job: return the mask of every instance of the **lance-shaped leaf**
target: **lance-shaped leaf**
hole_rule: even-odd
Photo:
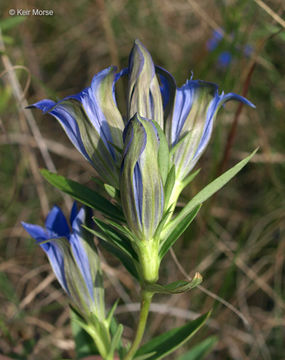
[[[181,356],[180,356],[178,360],[200,360],[204,359],[207,354],[211,351],[214,346],[218,341],[218,339],[216,336],[212,336],[207,338],[193,347],[191,349]]]
[[[57,119],[71,141],[74,145],[91,164],[102,178],[106,182],[118,188],[119,166],[121,162],[121,154],[116,149],[122,149],[123,144],[122,135],[124,124],[122,117],[117,107],[114,92],[114,88],[117,77],[115,76],[116,68],[111,66],[95,75],[90,86],[78,94],[70,96],[62,100],[57,103],[50,100],[42,100],[30,106],[41,109],[44,113],[48,113],[52,115]]]
[[[178,223],[177,221],[175,228],[174,226],[171,227],[172,231],[168,232],[168,236],[161,238],[159,253],[160,258],[162,259],[166,254],[170,248],[174,245],[177,240],[184,232],[192,222],[195,218],[199,211],[201,207],[201,204],[199,204],[186,216]]]
[[[164,202],[163,185],[158,162],[159,140],[158,134],[155,126],[152,121],[142,118],[137,113],[130,121],[124,133],[124,152],[120,178],[120,189],[122,205],[126,220],[130,228],[139,239],[144,240],[148,240],[152,238],[161,219],[163,211]]]
[[[180,88],[176,88],[175,81],[170,74],[159,67],[158,71],[163,85],[162,90],[162,94],[166,103],[167,103],[165,117],[165,131],[170,147],[175,148],[172,154],[172,161],[175,165],[176,171],[176,179],[182,181],[189,173],[193,168],[206,148],[211,136],[214,121],[218,111],[228,100],[238,100],[254,108],[252,103],[243,97],[233,93],[223,94],[219,95],[218,86],[213,83],[197,80],[189,80]],[[173,98],[169,99],[170,95]]]
[[[73,197],[74,199],[79,201],[83,204],[88,206],[101,212],[106,216],[119,221],[124,221],[124,217],[121,209],[115,206],[109,201],[105,198],[93,190],[77,182],[60,175],[51,172],[45,169],[41,169],[41,173],[48,182],[55,187]]]
[[[156,360],[163,359],[169,354],[173,352],[187,341],[203,326],[207,319],[210,315],[210,312],[205,314],[194,320],[189,322],[182,326],[171,330],[165,333],[154,338],[147,343],[140,347],[137,352],[134,359],[138,358],[141,356],[145,355],[145,359],[152,360]],[[151,356],[147,356],[148,353]]]
[[[135,42],[129,58],[129,71],[128,106],[128,119],[130,119],[137,113],[142,117],[154,120],[163,128],[163,114],[162,99],[158,80],[155,72],[155,68],[150,54],[140,41],[136,40]]]
[[[101,231],[93,230],[95,229],[85,228],[89,231],[99,239],[101,245],[109,252],[119,259],[121,262],[134,278],[139,279],[139,276],[137,270],[137,258],[136,254],[133,254],[133,250],[130,246],[129,241],[123,234],[119,234],[113,229],[103,222],[97,219],[96,218],[96,222],[99,226]]]
[[[176,227],[188,217],[194,209],[205,201],[221,188],[235,176],[250,160],[254,156],[258,149],[256,149],[247,157],[238,163],[233,167],[224,173],[209,184],[190,200],[190,201],[180,212],[165,228],[162,235],[162,238],[167,238],[173,231],[175,232]]]

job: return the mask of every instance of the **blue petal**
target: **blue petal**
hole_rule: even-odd
[[[81,239],[82,235],[82,225],[84,222],[86,214],[85,213],[85,209],[82,207],[78,214],[74,220],[72,224],[72,233],[69,239],[73,254],[76,261],[77,265],[80,270],[91,297],[94,301],[93,291],[94,293],[94,286],[91,273],[88,257],[82,241]]]
[[[43,113],[46,113],[50,111],[56,104],[56,102],[46,99],[44,99],[34,104],[27,106],[27,108],[36,108],[42,110]]]
[[[230,100],[236,100],[241,102],[253,108],[257,108],[256,107],[254,104],[244,97],[234,93],[229,93],[225,95],[221,94],[220,99],[220,104],[223,104]]]
[[[69,292],[66,281],[64,273],[64,259],[62,254],[60,250],[57,246],[56,244],[51,241],[52,242],[46,243],[49,245],[48,249],[44,248],[43,246],[47,244],[41,244],[42,248],[45,250],[54,273],[55,273],[57,279],[64,290],[69,294]]]
[[[72,96],[81,102],[87,115],[89,119],[100,136],[106,147],[109,151],[114,160],[115,158],[115,153],[113,148],[110,143],[113,143],[112,137],[108,123],[101,109],[100,105],[100,101],[98,92],[100,88],[101,83],[104,79],[110,72],[115,70],[112,66],[108,68],[103,70],[94,76],[91,83],[91,86],[82,92],[77,95]]]
[[[31,224],[23,222],[21,222],[21,223],[24,228],[29,234],[32,238],[33,238],[38,242],[45,241],[43,240],[48,240],[48,234],[44,228],[38,225]],[[46,246],[47,248],[49,247],[47,246]],[[45,245],[44,243],[43,245]]]
[[[233,100],[239,101],[255,109],[255,105],[248,100],[242,96],[232,93],[218,95],[218,92],[216,92],[215,96],[211,102],[208,109],[207,114],[206,120],[202,136],[196,152],[193,159],[196,162],[204,150],[208,143],[210,139],[213,127],[213,123],[216,111],[223,105],[228,101]]]
[[[143,193],[143,188],[142,177],[140,167],[138,163],[137,162],[134,168],[133,179],[133,190],[136,212],[137,215],[141,225],[142,225],[142,213]]]
[[[59,121],[66,133],[70,140],[77,149],[90,163],[92,161],[87,153],[82,140],[77,122],[75,116],[71,113],[67,107],[68,106],[62,102],[72,97],[70,97],[63,100],[56,104],[56,105],[49,113],[53,115]]]
[[[64,274],[64,264],[63,257],[60,251],[55,244],[51,242],[40,243],[47,240],[50,238],[48,233],[40,226],[26,223],[22,221],[22,224],[26,231],[36,240],[47,255],[53,270],[60,284],[67,293],[69,293],[66,282]]]
[[[82,141],[78,125],[76,120],[74,116],[72,115],[63,102],[67,99],[65,99],[57,103],[51,100],[46,100],[46,99],[29,106],[28,108],[37,108],[41,110],[45,113],[49,113],[55,117],[59,121],[66,133],[69,138],[73,144],[77,149],[87,160],[91,162],[91,160],[86,151]],[[76,98],[76,95],[73,97]]]
[[[70,215],[70,224],[72,224],[78,213],[78,207],[76,201],[74,201]]]
[[[68,238],[70,233],[70,230],[68,224],[64,215],[62,211],[58,206],[54,206],[48,215],[45,224],[46,228],[57,235],[57,237],[64,237]]]
[[[128,68],[125,68],[120,71],[120,72],[115,74],[115,78],[114,79],[112,93],[113,91],[113,98],[116,105],[117,107],[117,103],[115,93],[115,87],[118,80],[122,77],[128,74],[129,70]]]
[[[160,82],[161,83],[160,88],[163,101],[163,108],[165,109],[169,102],[175,95],[176,83],[174,78],[168,71],[163,68],[159,66],[155,66],[156,70],[159,76]]]

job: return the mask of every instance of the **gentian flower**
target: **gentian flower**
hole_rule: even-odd
[[[158,164],[159,137],[154,123],[150,120],[143,118],[136,114],[130,121],[124,132],[124,149],[120,180],[121,199],[124,213],[130,228],[139,239],[148,240],[152,238],[161,219],[163,208],[163,186]]]
[[[218,67],[222,69],[226,69],[230,64],[234,58],[234,53],[235,49],[231,49],[229,50],[225,50],[221,51],[218,55],[217,62]],[[212,37],[207,41],[206,46],[208,51],[212,52],[216,50],[223,39],[224,35],[222,30],[214,30],[212,34]],[[247,44],[242,48],[238,45],[236,51],[242,51],[246,57],[251,56],[252,50],[253,50],[251,46]],[[233,40],[234,37],[232,33],[229,37]]]
[[[59,207],[54,206],[48,215],[45,224],[45,228],[38,225],[30,224],[22,222],[23,227],[37,242],[45,252],[58,281],[63,289],[69,296],[73,305],[84,315],[95,314],[97,318],[101,321],[105,320],[104,293],[102,282],[102,273],[98,256],[95,251],[89,234],[82,226],[86,221],[86,211],[83,207],[79,212],[74,202],[70,217],[71,231],[64,215]]]
[[[175,166],[177,181],[183,181],[193,168],[206,148],[211,136],[213,125],[218,111],[228,100],[238,100],[254,108],[252,103],[243,97],[233,93],[224,94],[223,92],[219,94],[217,85],[213,83],[197,80],[188,80],[181,88],[177,88],[173,77],[163,69],[159,69],[162,83],[162,93],[164,98],[168,99],[167,105],[169,110],[165,113],[165,132],[169,145],[172,150],[172,161]],[[168,97],[171,92],[172,96]]]
[[[158,162],[159,138],[156,127],[151,120],[143,118],[136,114],[129,122],[124,133],[124,149],[120,180],[120,186],[122,206],[128,224],[136,239],[134,246],[140,259],[144,280],[150,281],[155,281],[157,278],[159,262],[158,255],[158,240],[153,237],[163,214],[164,200],[163,185]]]
[[[123,73],[116,74],[116,67],[110,67],[95,75],[90,86],[78,94],[69,96],[57,103],[51,100],[42,100],[30,106],[31,107],[40,109],[45,113],[49,113],[57,119],[69,138],[73,144],[90,163],[95,169],[103,180],[114,187],[118,188],[118,183],[119,171],[121,160],[121,155],[119,150],[123,148],[122,132],[124,128],[124,123],[120,112],[117,107],[115,96],[115,84],[117,80]]]
[[[212,52],[213,51],[217,48],[219,44],[222,40],[224,36],[223,35],[221,31],[214,30],[211,38],[208,40],[206,45],[208,50]],[[223,68],[227,68],[230,64],[232,60],[232,55],[230,51],[226,50],[219,53],[217,61],[218,67]]]

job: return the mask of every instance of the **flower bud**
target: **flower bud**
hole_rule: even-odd
[[[136,114],[130,121],[125,130],[124,135],[124,149],[123,160],[121,170],[120,183],[121,197],[124,213],[130,228],[139,239],[144,240],[148,240],[152,238],[162,216],[164,198],[162,181],[159,169],[158,160],[159,140],[156,128],[152,121],[143,118]]]
[[[129,70],[128,68],[129,76],[128,101],[128,119],[130,119],[137,113],[142,117],[149,119],[154,120],[163,128],[163,112],[161,92],[158,80],[155,72],[155,68],[150,54],[140,41],[136,40],[135,42],[129,58]]]
[[[56,206],[50,211],[46,220],[45,229],[37,225],[22,223],[25,229],[40,245],[47,255],[53,270],[58,280],[62,287],[69,296],[72,303],[82,315],[88,318],[93,313],[103,323],[105,319],[104,292],[101,267],[99,258],[94,248],[90,235],[82,226],[86,221],[86,212],[83,207],[78,213],[75,203],[71,213],[70,220],[72,231],[69,230],[68,224],[60,208]]]

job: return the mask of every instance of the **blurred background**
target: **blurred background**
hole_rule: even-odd
[[[0,72],[0,301],[0,359],[71,359],[75,356],[66,297],[60,289],[43,252],[21,227],[20,220],[42,225],[49,209],[56,203],[68,214],[72,201],[54,189],[41,178],[38,168],[47,168],[94,188],[95,184],[90,180],[93,170],[68,141],[63,131],[53,118],[38,111],[23,110],[25,106],[44,98],[59,99],[78,92],[89,85],[94,74],[112,64],[121,68],[127,66],[129,53],[135,38],[139,38],[149,50],[155,63],[171,71],[180,87],[193,74],[194,78],[215,82],[225,91],[243,94],[256,105],[256,110],[229,103],[219,113],[210,145],[198,165],[202,171],[181,198],[181,206],[222,171],[229,168],[259,145],[259,152],[247,167],[212,199],[204,205],[198,217],[162,263],[160,281],[166,283],[192,276],[198,270],[204,277],[203,286],[216,295],[216,299],[198,289],[181,295],[155,297],[145,340],[213,308],[211,319],[199,333],[170,359],[174,359],[210,335],[214,336],[212,351],[204,359],[264,359],[285,360],[284,275],[285,240],[284,236],[285,124],[284,120],[285,92],[285,3],[281,0],[206,0],[150,1],[144,0],[48,1],[38,0],[29,1],[5,0],[1,3]],[[138,312],[138,287],[116,259],[102,251],[107,308],[120,296],[117,319],[125,325],[124,339],[132,338]],[[9,15],[9,9],[44,9],[53,11],[53,15]],[[236,310],[225,307],[217,297],[231,304]]]

